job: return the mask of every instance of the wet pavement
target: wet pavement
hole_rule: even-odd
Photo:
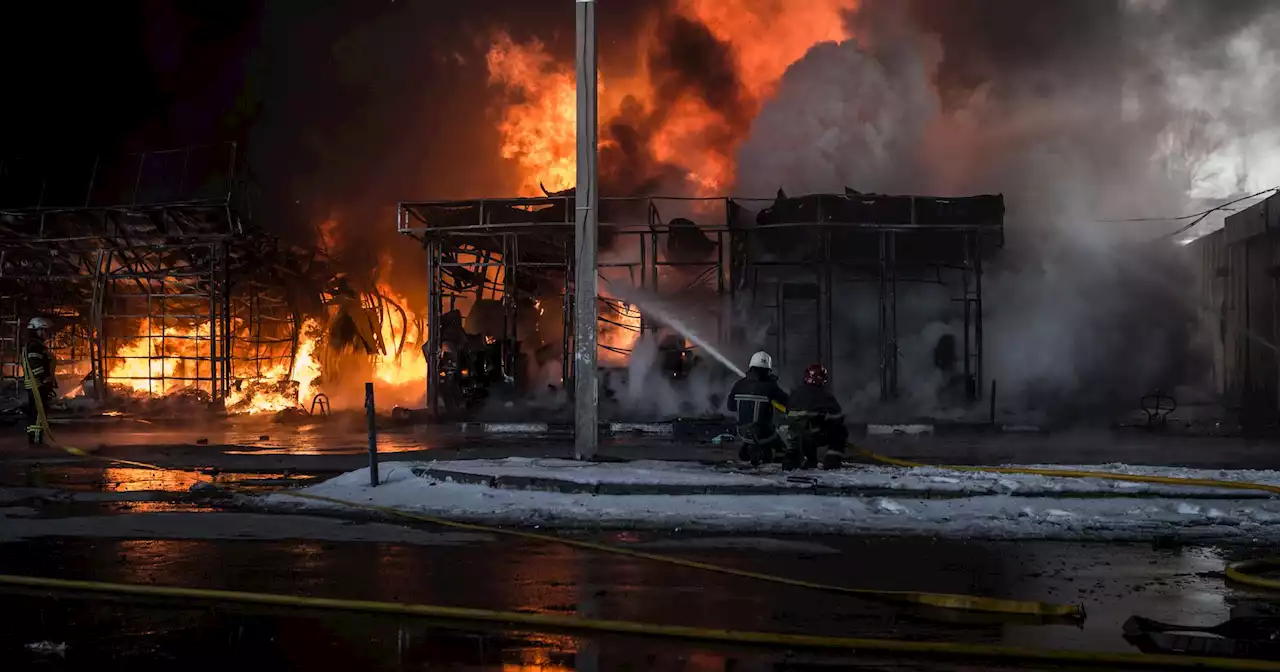
[[[298,471],[324,474],[350,471],[366,464],[367,434],[362,418],[342,414],[326,420],[286,423],[258,417],[180,423],[126,419],[108,423],[81,423],[54,427],[61,443],[84,448],[106,457],[145,461],[175,468],[217,468],[227,471]],[[1280,441],[1238,438],[1177,436],[1130,428],[1068,431],[1050,434],[975,433],[943,436],[878,436],[855,439],[857,444],[891,456],[941,464],[1097,464],[1116,463],[1220,469],[1280,469]],[[573,453],[572,438],[561,434],[475,434],[458,430],[456,425],[399,425],[383,419],[378,436],[378,450],[399,460],[519,457],[568,457]],[[648,459],[722,461],[735,459],[736,447],[715,445],[706,440],[636,435],[602,436],[599,455],[605,459]],[[19,426],[0,437],[0,463],[61,462],[73,457],[49,447],[29,448]]]
[[[1021,622],[1000,617],[913,610],[543,543],[320,515],[268,514],[229,509],[227,503],[189,490],[207,480],[278,483],[362,467],[366,460],[363,431],[341,424],[302,426],[237,423],[213,427],[69,429],[59,436],[68,444],[99,448],[99,454],[186,468],[188,472],[158,472],[80,460],[54,450],[0,442],[0,485],[8,490],[0,523],[0,573],[449,605],[708,627],[839,636],[883,637],[1132,652],[1119,627],[1131,615],[1206,626],[1228,619],[1234,604],[1264,597],[1223,582],[1225,562],[1259,552],[1248,548],[1047,542],[964,542],[914,538],[722,537],[625,532],[577,534],[582,537],[756,571],[857,587],[951,592],[1085,604],[1089,615],[1083,626]],[[645,639],[496,632],[470,625],[429,623],[418,619],[254,610],[240,607],[117,601],[6,590],[1,593],[11,625],[0,630],[0,669],[101,669],[104,661],[131,669],[242,666],[250,668],[536,670],[587,669],[676,670],[830,669],[852,665],[875,669],[1005,669],[1000,667],[698,646]],[[971,439],[881,439],[883,452],[961,463],[1002,455],[1006,461],[1076,463],[1111,461],[1264,468],[1280,467],[1280,454],[1252,443],[1211,438],[1172,444],[1159,456],[1148,442],[1111,437],[1114,455],[1078,436]],[[465,436],[431,427],[383,430],[378,448],[400,459],[563,455],[569,446],[563,437]],[[650,438],[616,437],[603,442],[602,454],[617,457],[730,459],[733,449]],[[28,650],[39,642],[66,643],[65,652]]]
[[[751,570],[859,587],[950,592],[1084,604],[1089,614],[1084,624],[1043,624],[996,616],[910,609],[538,542],[477,534],[327,519],[343,530],[340,541],[286,537],[322,535],[323,517],[275,516],[279,540],[235,539],[236,530],[257,530],[263,523],[244,513],[101,513],[130,523],[112,538],[86,539],[54,520],[46,533],[0,544],[0,572],[115,582],[226,589],[588,616],[653,623],[836,636],[884,637],[1110,651],[1134,651],[1121,635],[1120,626],[1132,614],[1178,623],[1208,625],[1228,619],[1232,602],[1251,596],[1224,583],[1221,572],[1227,559],[1249,551],[1204,547],[1155,548],[1149,545],[1036,542],[974,543],[905,538],[719,537],[623,532],[579,535],[603,542]],[[233,644],[226,654],[290,658],[290,665],[305,663],[316,649],[371,660],[378,670],[460,663],[464,669],[571,669],[584,642],[570,637],[530,640],[458,626],[448,629],[408,619],[302,614],[239,614],[234,609],[145,604],[105,607],[98,601],[4,592],[8,614],[23,614],[0,640],[0,656],[19,655],[21,647],[37,641],[65,642],[72,653],[62,662],[73,663],[105,654],[172,656],[179,662],[193,655],[190,647],[216,640]],[[640,640],[605,645],[609,655],[645,662],[650,651],[669,647],[667,663],[647,663],[631,669],[755,669],[727,664],[778,662],[778,653],[713,653],[705,666],[689,666],[690,648]],[[206,538],[184,539],[184,529]],[[392,527],[406,536],[386,536]]]

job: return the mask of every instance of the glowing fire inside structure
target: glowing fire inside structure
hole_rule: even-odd
[[[601,75],[602,172],[618,169],[608,161],[609,153],[623,149],[612,127],[644,125],[643,163],[677,168],[688,195],[709,195],[730,188],[735,178],[734,154],[762,102],[772,95],[783,72],[817,43],[850,38],[841,15],[857,6],[857,0],[818,0],[799,4],[775,0],[677,0],[674,16],[652,16],[628,52],[640,56],[632,63],[615,63],[606,56]],[[330,297],[323,313],[310,315],[295,325],[291,353],[266,357],[240,352],[263,337],[242,320],[232,320],[231,384],[224,399],[228,411],[255,414],[308,406],[312,397],[345,370],[365,368],[379,384],[420,391],[427,374],[427,316],[386,280],[377,280],[371,290]],[[538,40],[519,42],[497,31],[485,57],[490,82],[501,95],[498,125],[501,155],[517,167],[516,192],[532,196],[571,189],[575,176],[575,88],[572,62],[557,61]],[[127,394],[161,397],[189,390],[210,371],[214,339],[209,321],[179,325],[158,316],[139,320],[133,337],[119,341],[107,358],[102,382]],[[698,95],[670,95],[661,42],[673,30],[693,30],[700,39],[715,41],[730,55],[725,64],[739,88],[728,102]],[[601,284],[600,361],[603,366],[625,366],[643,330],[639,309],[613,295],[607,282]],[[484,318],[479,303],[511,301],[500,254],[459,253],[457,262],[474,265],[484,284],[478,292],[450,296],[447,308],[471,319],[472,311]],[[339,246],[340,223],[332,218],[320,227],[320,247],[327,251]],[[535,331],[543,328],[546,298],[536,302]]]

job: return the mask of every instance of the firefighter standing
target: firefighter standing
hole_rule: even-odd
[[[772,461],[774,452],[786,448],[774,425],[773,416],[775,404],[785,409],[788,402],[788,395],[779,385],[776,377],[772,372],[772,359],[762,350],[751,357],[747,374],[733,385],[727,400],[728,411],[736,413],[738,433],[743,442],[739,455],[741,459],[754,465]]]
[[[823,468],[832,469],[841,467],[848,434],[840,404],[825,387],[828,380],[828,371],[816,363],[806,370],[803,385],[792,394],[788,408],[788,425],[791,431],[791,444],[783,464],[784,469],[797,467],[812,468],[817,466],[819,448],[825,446],[826,450],[823,460]]]
[[[35,317],[29,321],[26,340],[23,348],[24,386],[27,390],[26,418],[28,439],[31,444],[43,443],[44,437],[37,404],[37,395],[46,412],[53,399],[57,384],[54,373],[56,363],[45,342],[51,332],[51,323],[47,318]]]

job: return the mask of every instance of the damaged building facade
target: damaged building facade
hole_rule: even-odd
[[[1205,318],[1204,331],[1213,342],[1213,387],[1227,408],[1238,413],[1241,424],[1252,431],[1273,428],[1280,422],[1280,359],[1277,355],[1280,327],[1277,283],[1280,279],[1280,194],[1274,194],[1262,202],[1227,216],[1224,227],[1188,244],[1200,268],[1198,294]]]
[[[875,384],[880,401],[894,402],[903,388],[898,303],[926,284],[943,293],[946,313],[955,313],[956,332],[940,339],[934,359],[959,391],[959,403],[971,404],[984,396],[982,263],[1003,245],[1004,204],[1001,195],[948,198],[846,193],[790,196],[780,192],[772,199],[714,198],[601,198],[600,207],[599,357],[605,382],[636,355],[646,334],[658,345],[658,356],[650,362],[667,376],[679,378],[691,361],[713,362],[663,317],[665,311],[696,322],[699,333],[734,353],[768,349],[785,378],[816,362],[827,366],[836,382],[854,376],[841,349],[854,340],[841,314],[871,313],[870,326],[858,333],[858,347],[874,352]],[[419,240],[426,250],[430,293],[428,351],[428,409],[458,407],[476,387],[511,379],[524,395],[543,385],[571,389],[573,344],[574,200],[570,192],[535,198],[400,203],[398,221],[400,231]],[[626,408],[605,409],[601,415],[622,413]],[[869,300],[855,302],[855,291]],[[664,310],[646,310],[645,302]]]
[[[233,143],[115,157],[63,157],[7,158],[0,162],[0,387],[10,401],[21,397],[22,375],[21,353],[27,320],[36,316],[50,317],[55,328],[49,345],[58,363],[59,394],[99,401],[182,397],[203,406],[233,405],[244,396],[241,384],[292,368],[304,311],[319,304],[318,293],[311,289],[327,272],[313,253],[282,242],[252,225],[240,158]]]

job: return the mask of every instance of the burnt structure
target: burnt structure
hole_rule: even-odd
[[[779,368],[801,368],[817,360],[840,376],[833,353],[833,311],[843,287],[869,282],[877,288],[877,331],[880,397],[887,401],[897,397],[899,381],[897,300],[905,285],[928,282],[950,288],[963,313],[962,351],[955,355],[970,402],[982,396],[982,272],[984,258],[1003,243],[1003,198],[999,195],[952,198],[877,195],[848,190],[844,193],[789,197],[781,192],[773,199],[705,198],[605,198],[600,200],[600,273],[628,277],[631,288],[697,305],[714,317],[720,343],[770,349]],[[535,198],[400,203],[398,230],[419,240],[426,250],[430,295],[428,344],[428,408],[435,408],[440,392],[441,316],[460,305],[488,298],[500,304],[502,331],[485,335],[510,344],[504,356],[509,375],[529,370],[517,362],[527,311],[547,316],[547,303],[555,303],[555,333],[553,359],[560,361],[562,380],[572,378],[573,198],[571,191]],[[619,295],[608,281],[601,283],[600,328],[659,329],[648,317],[634,327],[625,303],[607,297]],[[770,323],[763,340],[732,329],[732,314],[746,309]]]
[[[1215,390],[1227,407],[1238,411],[1241,425],[1253,430],[1280,425],[1280,357],[1276,353],[1280,339],[1280,293],[1276,286],[1280,278],[1280,194],[1275,194],[1261,202],[1228,216],[1223,228],[1197,239],[1187,246],[1198,261],[1200,286],[1198,290],[1205,330],[1213,341],[1213,373]]]
[[[74,371],[91,397],[106,398],[114,390],[158,396],[179,393],[221,405],[238,378],[255,377],[268,369],[290,366],[296,352],[301,308],[320,301],[302,296],[316,275],[324,275],[312,253],[288,246],[253,227],[235,144],[226,144],[135,154],[116,159],[52,157],[0,160],[0,380],[10,391],[21,386],[20,346],[26,321],[37,315],[52,317],[56,331],[52,340],[61,378]]]

